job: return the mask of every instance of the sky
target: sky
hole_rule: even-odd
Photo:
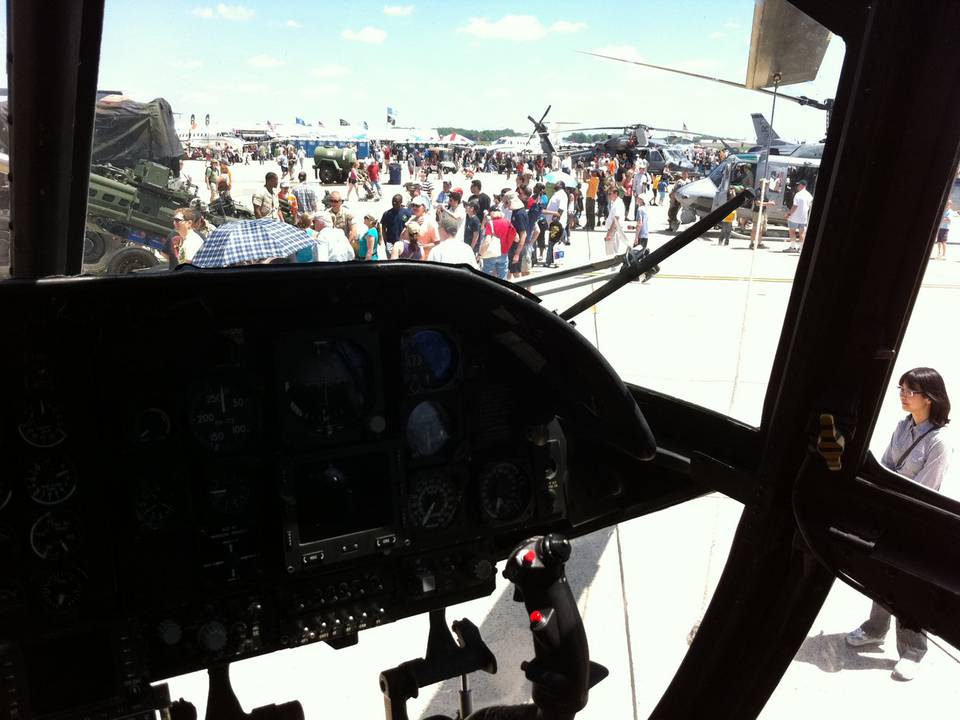
[[[584,126],[642,123],[656,127],[677,127],[741,138],[754,138],[749,112],[771,113],[769,96],[578,54],[577,50],[596,51],[744,82],[754,0],[701,0],[666,3],[640,0],[615,6],[560,0],[523,4],[493,0],[476,5],[429,2],[395,5],[362,1],[281,3],[251,0],[236,4],[188,0],[107,0],[99,82],[100,89],[116,89],[140,101],[164,96],[182,117],[210,115],[213,123],[234,128],[263,122],[292,123],[296,117],[333,124],[340,118],[382,126],[388,105],[396,109],[399,126],[532,129],[526,115],[540,116],[548,105],[553,105],[547,121],[580,123]],[[782,101],[777,104],[774,126],[783,138],[816,141],[824,135],[824,113]],[[816,81],[783,89],[819,99],[833,96],[843,56],[843,43],[835,37]]]

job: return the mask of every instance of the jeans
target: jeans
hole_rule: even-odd
[[[507,280],[508,270],[508,259],[506,254],[502,254],[498,257],[494,258],[486,258],[482,259],[483,268],[483,272],[499,278],[503,280]]]
[[[911,630],[903,626],[898,617],[896,624],[896,633],[897,649],[901,658],[906,658],[919,662],[927,652],[927,638],[924,632]],[[872,637],[884,637],[888,631],[890,626],[891,614],[884,608],[875,602],[872,605],[869,619],[861,625],[861,629],[868,635]]]
[[[594,230],[596,223],[596,199],[587,197],[586,200],[586,215],[587,219],[586,228],[588,230]]]
[[[722,222],[720,226],[720,237],[718,245],[729,245],[730,238],[731,238],[733,223]]]

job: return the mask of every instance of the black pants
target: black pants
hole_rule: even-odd
[[[629,213],[632,197],[631,195],[625,195],[623,199],[625,210],[625,218],[629,216]]]
[[[594,230],[596,221],[596,198],[586,198],[586,213],[587,219],[586,230]]]

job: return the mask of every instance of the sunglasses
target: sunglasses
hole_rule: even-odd
[[[332,200],[331,198],[330,203],[333,204],[340,204],[344,201],[340,200]]]
[[[173,220],[174,223],[185,222],[187,221],[187,219],[183,217],[174,217]]]

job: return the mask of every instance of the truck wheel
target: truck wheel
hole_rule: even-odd
[[[133,247],[127,247],[119,250],[110,260],[107,266],[107,273],[115,275],[118,274],[127,274],[139,270],[151,268],[159,264],[158,260],[152,253],[145,249]]]
[[[84,237],[83,258],[83,264],[95,265],[100,262],[106,252],[107,248],[106,240],[102,232],[94,230],[87,229]]]
[[[322,184],[331,184],[335,182],[334,174],[331,168],[325,167],[320,170],[320,178]]]

